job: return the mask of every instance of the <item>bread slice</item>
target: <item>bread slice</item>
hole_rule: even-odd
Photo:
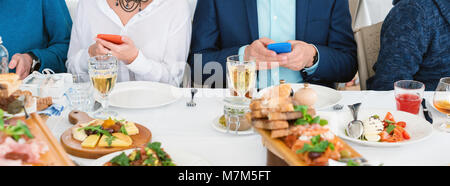
[[[289,124],[288,121],[277,121],[259,120],[253,120],[252,123],[253,126],[257,128],[265,129],[269,130],[284,129],[289,128]]]
[[[288,136],[290,134],[290,130],[288,129],[279,129],[277,130],[272,130],[271,133],[271,138],[280,138]]]
[[[8,74],[0,74],[0,98],[5,98],[10,96],[18,89],[22,82],[23,81],[19,80],[19,76],[16,74],[10,73]]]

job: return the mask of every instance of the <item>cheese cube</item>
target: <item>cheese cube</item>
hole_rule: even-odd
[[[125,122],[124,126],[126,131],[127,131],[127,134],[131,136],[132,135],[134,135],[139,134],[139,130],[136,126],[135,123],[131,122]]]
[[[99,147],[128,147],[132,145],[132,141],[131,137],[128,136],[124,134],[120,133],[114,133],[111,135],[115,137],[113,141],[112,140],[111,145],[108,144],[107,139],[108,137],[104,135],[103,135],[98,144]]]

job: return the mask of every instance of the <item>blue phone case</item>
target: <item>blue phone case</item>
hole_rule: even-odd
[[[285,53],[290,53],[292,50],[292,45],[289,43],[274,43],[276,44],[272,44],[268,45],[267,49],[274,51],[278,54]]]

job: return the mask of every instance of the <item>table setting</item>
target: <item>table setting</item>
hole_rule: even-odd
[[[64,95],[54,96],[53,104],[40,114],[47,114],[45,125],[41,124],[52,136],[50,142],[69,153],[61,155],[62,159],[73,161],[73,165],[88,166],[118,166],[141,165],[166,166],[174,165],[183,166],[255,166],[280,165],[269,161],[269,156],[273,156],[288,165],[329,165],[333,166],[348,165],[384,165],[389,166],[408,165],[430,165],[445,166],[450,165],[448,158],[450,154],[450,137],[447,125],[449,78],[443,78],[436,92],[424,91],[424,86],[421,82],[407,80],[396,82],[394,91],[337,91],[333,89],[307,83],[297,84],[289,84],[281,80],[280,84],[260,90],[256,89],[256,70],[254,61],[241,61],[237,55],[228,58],[227,78],[231,87],[224,89],[196,88],[181,88],[166,84],[151,82],[117,82],[117,60],[110,55],[100,58],[92,58],[89,62],[89,73],[72,75],[73,81],[64,86]]]

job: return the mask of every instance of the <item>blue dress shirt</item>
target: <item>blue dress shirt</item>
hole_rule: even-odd
[[[261,38],[266,37],[271,39],[278,43],[296,39],[296,0],[257,0],[257,4],[259,36]],[[299,71],[295,71],[282,67],[278,68],[269,70],[260,70],[258,73],[258,82],[257,84],[258,88],[264,88],[270,86],[279,84],[279,80],[284,80],[288,83],[300,83],[304,81]],[[304,69],[309,74],[314,73],[318,65],[318,61],[314,66]],[[245,52],[245,48],[249,45],[247,45],[240,48],[239,53],[242,56]]]

